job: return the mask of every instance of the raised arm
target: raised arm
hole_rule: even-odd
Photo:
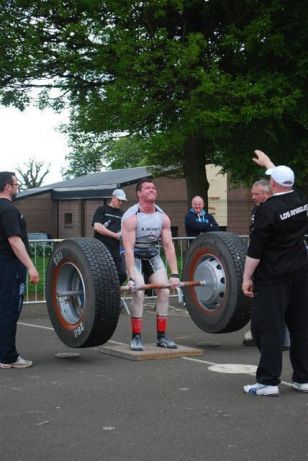
[[[254,158],[252,159],[257,165],[265,167],[267,169],[275,167],[275,166],[270,159],[269,156],[260,150],[254,150],[256,157],[252,157]]]

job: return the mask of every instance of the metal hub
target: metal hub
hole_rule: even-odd
[[[58,276],[56,289],[57,293],[58,305],[59,305],[61,314],[66,322],[73,325],[79,321],[85,306],[86,297],[84,281],[81,273],[75,265],[71,263],[68,263],[63,265]]]
[[[199,300],[199,302],[209,309],[215,309],[223,300],[225,293],[226,287],[225,274],[222,265],[216,257],[212,255],[205,255],[201,261],[198,265],[194,274],[194,280],[205,280],[206,283],[204,287],[196,287],[195,290]]]

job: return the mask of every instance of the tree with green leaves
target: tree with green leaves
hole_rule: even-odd
[[[71,139],[71,145],[72,151],[66,155],[66,159],[69,163],[69,167],[64,171],[64,175],[67,179],[78,176],[84,175],[104,169],[121,169],[130,168],[138,166],[146,166],[144,162],[147,150],[143,149],[142,142],[137,142],[134,138],[123,136],[112,140],[100,141],[96,139],[94,141],[91,136],[83,136],[82,141],[79,137],[75,143],[73,140],[74,136],[72,134]]]
[[[38,161],[33,158],[31,158],[21,166],[18,165],[16,168],[18,175],[17,175],[21,185],[21,189],[25,190],[28,189],[39,187],[42,185],[44,179],[50,170],[50,164],[46,165],[43,161]]]
[[[94,0],[47,0],[35,3],[25,0],[11,0],[4,3],[0,16],[2,32],[0,40],[0,79],[2,104],[13,104],[21,108],[28,103],[30,86],[42,87],[40,106],[50,105],[59,109],[65,100],[71,108],[70,124],[67,129],[73,144],[72,160],[93,150],[95,168],[108,161],[106,144],[124,134],[143,149],[142,163],[161,167],[161,171],[177,172],[186,178],[188,200],[195,194],[206,196],[208,185],[204,166],[209,163],[220,165],[236,180],[250,182],[254,176],[250,158],[255,148],[267,151],[275,163],[286,163],[293,167],[302,183],[307,176],[307,94],[305,88],[307,61],[307,27],[304,0],[148,0],[143,2],[115,0],[104,1]],[[61,93],[53,98],[54,87]]]

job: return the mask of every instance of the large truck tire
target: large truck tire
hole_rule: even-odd
[[[212,232],[199,235],[189,247],[185,258],[183,280],[205,280],[206,284],[204,287],[185,287],[185,300],[188,311],[193,321],[199,328],[208,333],[224,333],[236,331],[244,327],[250,319],[251,307],[251,300],[243,295],[241,288],[242,282],[242,277],[247,249],[247,245],[235,234],[227,232]]]
[[[57,245],[50,258],[46,280],[46,296],[48,311],[54,329],[61,341],[70,348],[81,348],[98,346],[108,341],[113,334],[117,325],[120,311],[120,286],[116,266],[110,253],[102,242],[93,238],[75,238],[62,241]]]

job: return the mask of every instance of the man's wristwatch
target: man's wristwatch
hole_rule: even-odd
[[[170,273],[170,278],[180,278],[178,273],[172,273],[171,275]]]

